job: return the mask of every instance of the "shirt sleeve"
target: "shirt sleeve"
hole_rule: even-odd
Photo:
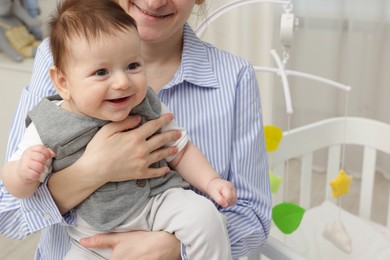
[[[53,224],[62,223],[63,219],[55,204],[45,182],[40,186],[32,197],[27,199],[18,199],[12,196],[5,188],[1,180],[0,182],[0,234],[15,239],[23,239],[27,235],[35,232]],[[6,160],[10,159],[12,154],[17,150],[17,147],[23,136],[25,131],[25,119],[27,114],[43,97],[55,94],[55,90],[51,82],[49,75],[49,69],[53,64],[48,39],[45,39],[38,48],[34,63],[32,76],[30,84],[23,89],[11,126],[7,149]]]
[[[241,74],[242,76],[238,81],[235,104],[235,121],[232,148],[231,161],[228,180],[232,181],[236,188],[238,198],[235,206],[219,209],[228,218],[227,227],[231,243],[231,248],[233,257],[237,257],[246,255],[264,245],[269,235],[271,221],[272,205],[269,181],[267,152],[265,146],[259,88],[257,82],[252,66],[248,65]]]
[[[187,133],[184,128],[179,127],[176,121],[172,120],[168,125],[163,127],[160,132],[165,132],[171,130],[177,130],[181,131],[181,138],[177,140],[174,142],[167,144],[167,146],[175,146],[178,148],[178,152],[179,152],[184,149],[189,140]],[[161,114],[170,113],[172,112],[169,109],[165,104],[161,103],[162,107],[161,112]],[[178,153],[174,155],[166,158],[167,162],[168,162],[172,161],[176,156]]]

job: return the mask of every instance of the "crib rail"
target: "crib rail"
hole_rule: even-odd
[[[374,186],[377,153],[382,152],[388,156],[390,155],[390,125],[370,119],[351,117],[347,118],[333,118],[298,128],[292,130],[284,134],[278,150],[270,154],[271,168],[276,173],[286,174],[286,160],[298,157],[301,161],[301,176],[299,204],[305,208],[309,208],[311,204],[313,161],[313,153],[322,149],[328,149],[327,174],[327,184],[336,177],[340,169],[343,152],[343,145],[348,144],[357,145],[363,147],[363,158],[361,170],[362,174],[360,193],[360,199],[358,215],[366,219],[370,219],[372,207],[372,198]],[[283,192],[285,188],[281,187],[274,199],[276,203],[283,201],[284,196]],[[325,199],[329,200],[333,200],[330,187],[326,184],[325,191]],[[387,216],[387,226],[390,227],[390,198]]]
[[[240,257],[239,260],[257,260],[264,259],[260,256],[264,256],[270,259],[281,260],[306,260],[306,258],[300,255],[292,249],[284,244],[280,241],[274,238],[270,237],[269,238],[266,245],[260,250],[259,250],[248,256]]]

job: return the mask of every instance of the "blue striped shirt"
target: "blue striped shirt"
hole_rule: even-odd
[[[220,175],[234,184],[237,190],[238,199],[236,205],[226,208],[217,207],[227,218],[227,227],[232,247],[232,257],[245,255],[264,244],[269,233],[271,218],[271,195],[269,185],[267,157],[265,149],[259,91],[253,67],[245,60],[220,50],[209,44],[201,41],[194,33],[187,23],[184,27],[184,38],[182,63],[170,83],[163,87],[158,94],[162,102],[166,104],[174,114],[178,124],[186,129],[192,142],[200,148]],[[73,224],[76,220],[69,214],[61,216],[48,190],[47,185],[41,185],[33,197],[26,199],[16,199],[9,194],[0,182],[0,235],[22,240],[27,235],[42,229],[42,235],[35,259],[61,259],[69,247],[69,238],[64,228],[64,224]],[[30,85],[24,88],[11,128],[11,134],[8,145],[7,158],[15,151],[25,129],[24,120],[28,111],[44,97],[56,93],[49,78],[48,69],[53,63],[47,38],[39,48],[35,59],[33,73]]]

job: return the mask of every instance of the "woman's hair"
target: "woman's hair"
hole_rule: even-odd
[[[100,37],[105,36],[115,35],[119,32],[127,31],[131,28],[137,29],[135,20],[127,14],[117,2],[113,0],[66,0],[58,4],[56,12],[50,18],[48,25],[48,29],[50,40],[50,45],[55,66],[64,72],[64,66],[69,55],[69,42],[75,38],[84,39],[88,42],[99,40]]]

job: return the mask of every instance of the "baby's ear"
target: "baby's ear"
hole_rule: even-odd
[[[68,100],[69,98],[69,92],[68,88],[66,75],[57,67],[55,66],[51,66],[49,70],[51,80],[55,87],[58,93],[64,100]]]

